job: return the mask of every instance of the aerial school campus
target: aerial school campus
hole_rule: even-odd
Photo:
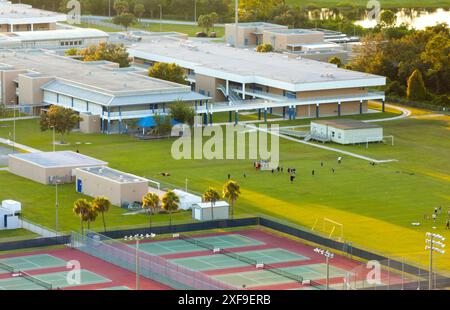
[[[412,69],[406,86],[397,85],[397,96],[393,96],[392,78],[373,71],[364,72],[356,66],[368,42],[358,36],[319,27],[300,28],[275,20],[245,18],[247,1],[225,1],[231,17],[220,24],[209,10],[194,16],[195,23],[163,20],[161,4],[160,19],[144,19],[145,3],[118,1],[104,8],[105,16],[97,16],[94,10],[84,13],[72,4],[50,11],[0,0],[0,290],[393,290],[444,290],[450,288],[450,255],[444,247],[450,234],[450,184],[448,86],[434,76],[433,84],[444,85],[421,98],[419,90],[428,76]],[[445,32],[448,47],[448,26],[442,25],[427,31]],[[403,86],[408,100],[400,97]]]

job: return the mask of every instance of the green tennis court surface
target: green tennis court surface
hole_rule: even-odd
[[[180,239],[175,240],[145,243],[140,243],[140,250],[155,255],[160,255],[184,253],[199,251],[203,251],[206,249],[203,248]],[[236,248],[240,247],[262,245],[263,243],[253,239],[237,234],[232,234],[230,235],[225,235],[206,237],[196,238],[196,239],[214,246],[214,247],[226,249],[229,248]]]
[[[215,255],[199,256],[173,259],[170,261],[190,269],[199,271],[231,268],[247,266],[250,264],[222,254],[213,254]],[[239,252],[236,254],[255,260],[259,263],[271,264],[276,263],[307,260],[308,258],[298,254],[279,248],[272,248],[263,250]]]
[[[3,263],[12,267],[14,267],[15,271],[26,271],[30,270],[51,268],[58,267],[65,267],[67,262],[56,257],[46,254],[39,254],[37,255],[25,256],[17,257],[13,257],[4,259],[0,259],[0,263]],[[6,273],[7,271],[0,269],[0,273]]]
[[[114,286],[116,287],[112,287],[100,289],[98,290],[132,290],[128,287],[124,286]]]
[[[212,276],[214,278],[239,288],[244,286],[248,287],[252,287],[291,283],[295,281],[293,280],[279,275],[263,269],[255,271],[235,273]],[[314,264],[310,265],[306,265],[282,268],[281,269],[295,275],[300,275],[306,280],[318,280],[326,278],[326,264]],[[346,271],[336,267],[330,266],[330,278],[346,276]]]
[[[69,271],[60,272],[37,275],[32,275],[39,280],[52,284],[53,289],[85,285],[104,283],[112,281],[101,276],[86,270],[80,270],[80,283],[69,283],[68,279],[68,275]],[[44,288],[37,284],[22,277],[13,277],[15,278],[1,279],[0,282],[0,290],[43,290]],[[69,279],[73,279],[70,276]]]

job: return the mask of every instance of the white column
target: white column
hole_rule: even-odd
[[[242,85],[242,99],[245,100],[246,94],[246,85],[244,82]]]
[[[229,80],[226,80],[226,95],[229,96]]]
[[[14,32],[14,25],[12,24],[10,24],[10,32]]]
[[[34,24],[31,24],[31,31],[34,31]]]

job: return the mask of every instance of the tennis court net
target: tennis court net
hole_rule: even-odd
[[[300,283],[304,282],[303,281],[303,277],[302,276],[293,274],[278,268],[276,268],[270,265],[265,264],[264,266],[265,270],[287,278],[291,279]]]
[[[179,235],[179,237],[180,239],[190,243],[206,249],[213,250],[215,249],[213,245],[209,244],[199,240],[192,237],[187,236],[183,235]]]
[[[224,249],[221,249],[220,253],[227,256],[232,258],[246,263],[252,265],[256,266],[258,263],[256,260],[240,255],[234,252],[229,251]]]
[[[6,270],[7,271],[11,273],[14,273],[15,270],[13,266],[8,265],[4,263],[1,263],[0,261],[0,269]]]
[[[50,283],[37,278],[23,271],[22,271],[19,273],[20,277],[21,277],[31,282],[48,290],[52,290],[53,289],[53,285]]]

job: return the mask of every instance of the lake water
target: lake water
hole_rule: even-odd
[[[411,28],[419,29],[423,29],[428,26],[433,26],[437,23],[447,23],[450,27],[450,10],[441,8],[428,10],[422,9],[410,9],[400,8],[402,9],[392,10],[396,13],[397,19],[396,25],[400,25],[403,23],[407,25]],[[313,20],[316,19],[326,19],[341,16],[341,17],[346,16],[352,20],[356,20],[355,24],[360,25],[365,28],[371,28],[377,25],[377,21],[374,19],[369,19],[367,16],[367,10],[363,9],[355,9],[339,11],[338,9],[329,9],[325,8],[320,10],[313,10],[308,12],[309,18]]]

